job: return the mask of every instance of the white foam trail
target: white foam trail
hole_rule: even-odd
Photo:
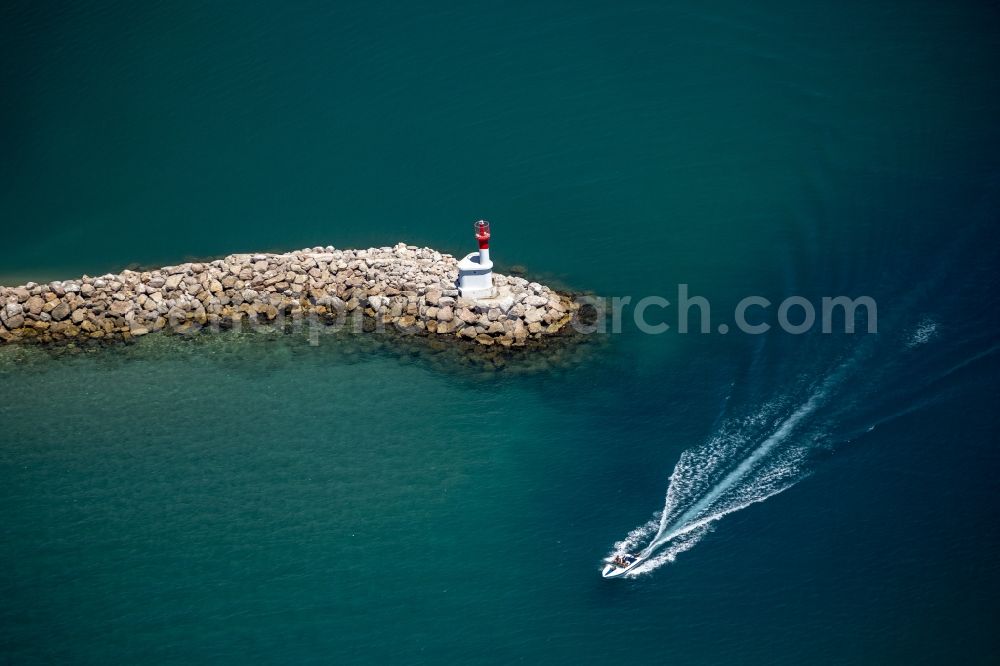
[[[788,408],[781,404],[768,405],[752,417],[731,421],[722,427],[717,435],[701,446],[682,453],[671,475],[663,509],[616,544],[612,556],[636,552],[643,561],[626,575],[632,577],[647,574],[663,565],[674,561],[678,555],[690,549],[712,529],[712,524],[725,516],[783,492],[802,478],[801,465],[809,443],[778,449],[778,445],[786,441],[801,422],[814,411],[825,395],[825,386],[782,421],[776,415]],[[747,455],[748,433],[756,433],[772,427],[773,433]]]
[[[704,519],[698,520],[700,514],[711,507],[721,497],[749,474],[754,467],[773,450],[776,445],[785,440],[798,424],[815,409],[821,394],[816,394],[782,423],[778,429],[697,502],[674,520],[670,520],[671,499],[669,491],[666,505],[657,534],[643,552],[643,556],[648,556],[658,547],[676,537],[691,531],[692,527],[704,523]],[[777,467],[768,471],[767,477],[782,476],[793,470],[786,465]],[[776,493],[776,491],[758,499],[753,496],[760,493],[752,493],[747,505],[760,501]],[[723,511],[715,520],[737,509]],[[678,471],[676,467],[672,479]]]
[[[936,336],[937,330],[937,322],[929,318],[925,318],[917,327],[906,344],[909,349],[926,343]]]
[[[727,420],[707,443],[682,453],[670,477],[663,509],[615,545],[615,554],[636,553],[641,561],[626,576],[644,575],[669,562],[701,540],[721,518],[785,491],[805,477],[804,466],[810,451],[850,436],[851,422],[866,421],[868,429],[919,408],[940,396],[940,392],[920,401],[918,392],[975,362],[1000,351],[993,338],[983,339],[983,321],[968,322],[964,328],[976,334],[965,342],[976,349],[988,348],[928,379],[928,374],[903,386],[889,384],[896,367],[913,365],[915,357],[931,355],[944,347],[937,342],[943,337],[954,338],[954,326],[945,330],[936,318],[925,316],[915,322],[901,320],[922,303],[930,302],[939,285],[954,283],[946,278],[956,262],[940,261],[934,273],[906,292],[906,298],[893,304],[898,315],[889,322],[880,322],[887,330],[901,332],[887,339],[883,336],[866,336],[836,359],[817,353],[817,360],[830,359],[824,369],[809,366],[799,368],[805,375],[826,377],[815,391],[806,391],[799,380],[789,390],[812,396],[803,402],[783,400],[763,405],[753,416]],[[828,398],[837,388],[844,387],[843,400],[835,402]],[[777,368],[786,372],[771,372],[776,384],[793,368]],[[880,394],[891,390],[895,403],[880,399]],[[757,376],[759,356],[754,357],[750,375]],[[864,370],[864,375],[847,385],[845,379]],[[961,247],[979,239],[971,235],[961,240]],[[821,405],[829,406],[822,418],[814,414]],[[902,397],[910,403],[902,409],[894,406]],[[950,251],[957,254],[960,244],[952,243]],[[888,411],[892,413],[879,419],[871,417]],[[909,379],[914,373],[899,375]]]
[[[833,411],[822,421],[813,420],[808,429],[805,423],[847,378],[875,353],[875,339],[866,339],[847,356],[832,364],[825,380],[808,393],[810,397],[795,408],[788,398],[763,405],[755,414],[739,419],[729,419],[718,428],[718,432],[703,445],[682,452],[671,474],[663,509],[616,544],[613,554],[635,553],[641,561],[627,576],[643,575],[675,559],[677,555],[691,548],[713,528],[713,523],[728,515],[781,493],[805,478],[804,465],[810,451],[825,444],[834,423],[843,423],[844,410],[855,409],[860,401],[871,399],[883,380],[869,370],[861,384],[853,383],[855,390],[846,404],[833,405]],[[902,342],[906,348],[923,345],[939,336],[938,323],[926,317]],[[958,367],[1000,350],[1000,345],[994,345]],[[918,401],[904,410],[896,410],[891,418],[917,408],[922,404]]]
[[[679,554],[691,549],[712,529],[710,525],[704,525],[676,539],[667,547],[662,549],[654,556],[644,561],[624,575],[631,578],[648,574],[665,564],[674,562]]]

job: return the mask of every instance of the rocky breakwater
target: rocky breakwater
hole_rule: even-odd
[[[365,331],[388,330],[487,347],[524,348],[567,332],[579,307],[571,297],[524,278],[494,274],[495,296],[488,299],[468,300],[460,298],[456,289],[457,259],[429,248],[400,245],[351,251],[317,247],[283,254],[235,254],[213,261],[188,263],[151,270],[133,271],[40,284],[30,283],[16,287],[0,287],[0,343],[44,343],[126,341],[161,330],[187,334],[203,330],[304,322],[328,326],[350,322]]]

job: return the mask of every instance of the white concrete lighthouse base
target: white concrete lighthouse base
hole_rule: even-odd
[[[487,258],[481,263],[481,257],[479,252],[473,252],[458,262],[458,287],[461,298],[478,299],[489,298],[494,295],[492,268],[494,264]]]

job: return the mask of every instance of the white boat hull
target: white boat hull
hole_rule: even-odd
[[[602,571],[602,578],[616,578],[625,574],[637,566],[642,560],[637,560],[626,567],[621,567],[612,563],[608,562]]]

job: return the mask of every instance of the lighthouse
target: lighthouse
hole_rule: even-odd
[[[475,237],[478,243],[479,250],[469,254],[458,262],[458,286],[460,294],[463,298],[478,299],[489,298],[493,296],[492,265],[489,254],[490,224],[484,220],[480,220],[474,223]]]

